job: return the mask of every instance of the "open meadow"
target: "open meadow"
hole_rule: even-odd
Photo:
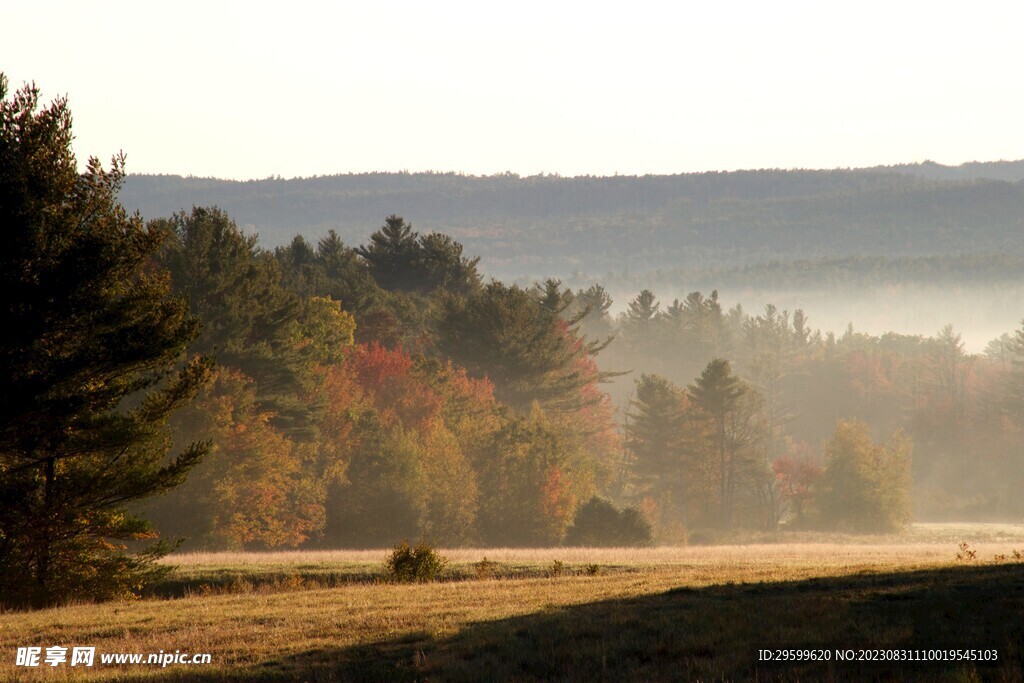
[[[1024,527],[1005,525],[917,525],[900,537],[864,537],[842,544],[839,537],[775,536],[753,544],[637,549],[442,549],[449,562],[439,582],[420,584],[389,583],[383,568],[387,550],[188,554],[170,558],[178,566],[155,596],[131,603],[82,604],[0,615],[0,679],[7,680],[438,680],[796,680],[886,678],[1019,680],[1024,673],[1020,616],[1024,611],[1024,567],[1013,554],[1024,548]],[[836,649],[861,651],[880,648],[996,650],[996,662],[894,663],[835,662]],[[15,666],[17,647],[96,647],[95,666]],[[100,664],[99,653],[171,653],[210,653],[211,664]],[[758,650],[786,647],[827,649],[831,660],[793,664],[758,663]],[[974,559],[957,559],[959,540],[966,540]]]

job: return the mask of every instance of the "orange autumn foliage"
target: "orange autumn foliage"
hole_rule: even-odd
[[[270,424],[271,414],[258,408],[254,381],[238,370],[222,367],[215,369],[213,380],[192,405],[175,418],[177,432],[212,442],[210,453],[180,488],[154,503],[151,515],[164,535],[188,537],[201,545],[232,548],[297,546],[321,528],[324,520],[323,501],[324,492],[323,481],[307,476],[304,467],[310,455],[308,446],[298,446]]]

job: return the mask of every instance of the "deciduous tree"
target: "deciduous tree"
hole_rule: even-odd
[[[910,520],[909,502],[911,445],[909,438],[897,432],[884,447],[876,445],[872,442],[867,425],[859,421],[843,421],[838,424],[834,435],[826,447],[826,468],[815,497],[823,522],[830,527],[859,532],[881,532],[898,530]]]

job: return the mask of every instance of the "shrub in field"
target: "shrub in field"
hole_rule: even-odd
[[[474,564],[477,579],[487,579],[493,577],[497,564],[496,562],[489,560],[485,556],[481,561]]]
[[[395,579],[401,582],[428,582],[434,580],[447,563],[446,559],[442,556],[429,544],[422,542],[414,547],[410,546],[406,540],[396,546],[386,562],[389,574]]]
[[[968,542],[963,541],[958,544],[959,551],[956,556],[957,561],[972,561],[976,559],[977,555],[977,551],[970,548]]]
[[[652,532],[651,525],[637,508],[631,507],[621,510],[616,509],[609,501],[595,496],[579,508],[572,526],[567,532],[565,544],[571,546],[602,546],[611,547],[644,546],[650,545],[652,541]]]

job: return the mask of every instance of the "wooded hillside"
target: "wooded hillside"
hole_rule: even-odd
[[[384,214],[414,216],[417,231],[448,233],[481,259],[481,270],[490,275],[515,278],[585,274],[600,276],[644,273],[656,269],[715,270],[716,285],[744,284],[752,267],[755,280],[773,282],[770,263],[803,260],[838,269],[846,280],[873,277],[888,269],[896,277],[930,269],[927,259],[944,258],[946,265],[991,279],[1004,279],[1019,271],[1019,259],[1006,261],[1007,255],[1022,256],[1024,249],[1019,237],[1024,227],[1024,167],[1020,162],[972,163],[953,168],[929,163],[855,170],[766,170],[657,176],[578,177],[497,175],[484,177],[444,173],[369,173],[298,179],[271,179],[243,182],[173,176],[129,176],[120,197],[125,206],[150,219],[197,206],[220,206],[246,230],[259,233],[263,246],[280,246],[299,233],[314,242],[333,228],[346,243],[359,243]],[[970,254],[969,266],[960,260]]]

